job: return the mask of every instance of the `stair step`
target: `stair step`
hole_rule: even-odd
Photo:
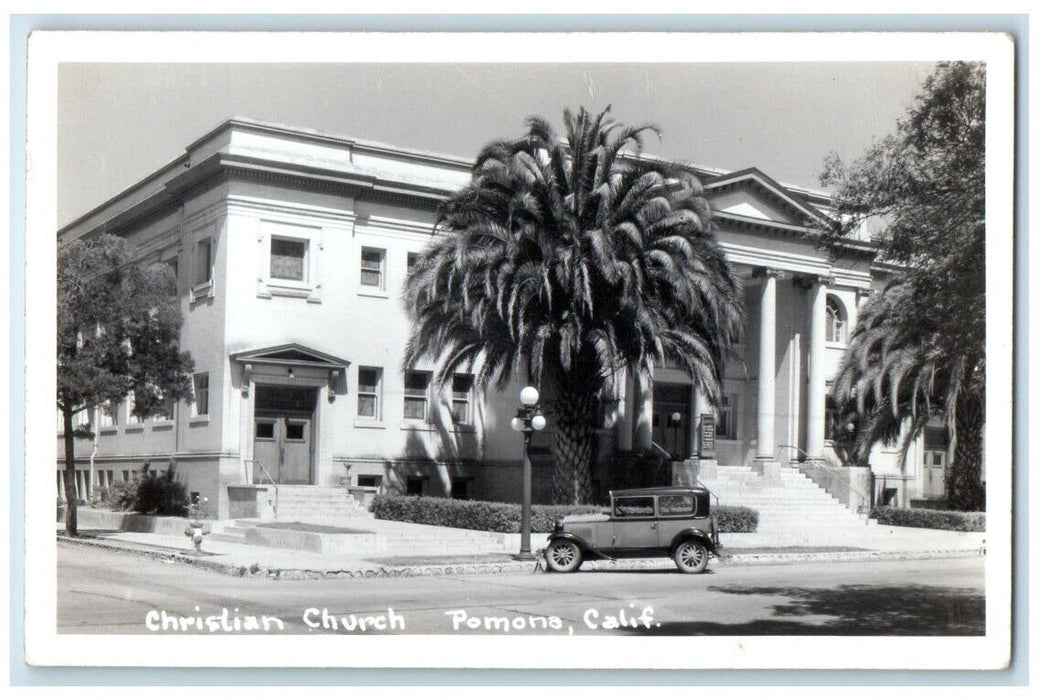
[[[759,531],[792,534],[803,533],[815,535],[822,533],[855,532],[870,525],[868,515],[856,512],[826,491],[795,467],[781,466],[777,479],[767,482],[755,468],[747,465],[719,465],[712,478],[701,479],[701,483],[711,491],[721,505],[744,506],[756,510],[759,515]]]

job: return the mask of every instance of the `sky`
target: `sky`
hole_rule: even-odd
[[[539,114],[560,125],[563,107],[599,110],[611,104],[614,117],[627,124],[651,123],[663,129],[663,139],[649,138],[645,151],[670,159],[729,170],[754,166],[779,181],[817,189],[824,159],[831,151],[854,160],[876,139],[894,131],[934,64],[905,62],[588,64],[395,64],[64,63],[58,72],[58,223],[63,226],[182,154],[187,145],[232,115],[411,148],[470,157],[490,140],[521,135],[525,116]]]

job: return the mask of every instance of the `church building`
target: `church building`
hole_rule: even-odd
[[[262,516],[272,488],[297,493],[339,491],[361,501],[378,492],[519,501],[523,438],[510,428],[522,382],[501,391],[477,392],[471,375],[457,374],[442,391],[433,391],[431,366],[401,367],[409,324],[402,300],[402,283],[432,237],[436,206],[469,179],[471,160],[233,118],[188,145],[179,158],[59,230],[59,245],[107,232],[132,241],[142,263],[163,262],[175,269],[183,323],[180,346],[194,357],[194,402],[171,403],[162,414],[139,420],[131,414],[132,400],[76,417],[95,426],[96,440],[77,440],[79,488],[84,499],[90,488],[128,480],[145,465],[159,471],[173,464],[191,493],[207,498],[214,517]],[[632,455],[665,454],[675,480],[711,477],[724,467],[749,468],[766,479],[786,469],[800,469],[816,480],[844,479],[873,502],[902,504],[943,498],[947,456],[943,429],[929,430],[909,451],[904,469],[899,468],[897,445],[875,448],[869,465],[841,465],[830,440],[839,426],[828,406],[828,392],[861,305],[895,270],[878,262],[868,240],[849,240],[837,255],[818,246],[809,232],[832,213],[826,193],[778,182],[754,167],[730,172],[688,165],[704,182],[722,247],[735,273],[742,279],[747,315],[739,346],[742,362],[728,363],[721,403],[712,407],[696,393],[688,376],[667,364],[655,368],[652,390],[637,395],[630,379],[616,405],[604,406],[604,427],[597,432],[594,477],[603,491],[620,484],[619,465],[631,465]],[[551,489],[551,425],[534,440],[535,502],[547,502]]]

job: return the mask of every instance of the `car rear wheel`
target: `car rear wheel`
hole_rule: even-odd
[[[693,540],[688,540],[679,544],[674,553],[674,560],[678,568],[685,573],[701,573],[706,569],[709,555],[707,548],[703,543]]]
[[[556,572],[565,573],[573,572],[578,569],[582,562],[582,553],[579,547],[573,542],[563,540],[552,542],[548,547],[546,551],[546,560],[549,568]]]

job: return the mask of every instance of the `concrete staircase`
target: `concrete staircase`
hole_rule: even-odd
[[[349,517],[371,517],[370,513],[344,487],[278,485],[276,502],[277,520],[284,522],[299,520],[308,522],[336,520]],[[274,501],[274,491],[272,488],[268,493],[270,499]]]
[[[719,466],[715,476],[708,478],[700,477],[701,482],[714,493],[721,505],[746,506],[759,512],[758,532],[783,536],[810,536],[814,539],[839,535],[860,533],[876,521],[868,520],[868,515],[856,513],[829,494],[796,468],[784,466],[780,468],[780,483],[769,483],[750,466]]]

